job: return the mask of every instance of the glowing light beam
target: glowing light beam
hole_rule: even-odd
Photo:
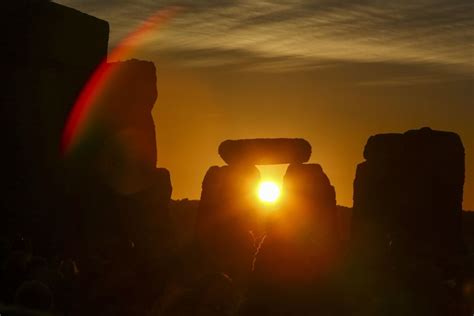
[[[258,188],[258,196],[261,201],[267,203],[275,203],[278,199],[280,195],[280,190],[279,186],[275,183],[271,181],[263,181],[265,182],[261,182]]]

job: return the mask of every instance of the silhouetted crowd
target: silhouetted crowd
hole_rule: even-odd
[[[0,311],[1,316],[10,315],[236,315],[243,298],[229,277],[221,272],[197,274],[189,269],[191,262],[187,263],[188,272],[178,260],[171,262],[168,257],[168,267],[163,267],[163,262],[155,262],[157,270],[144,261],[140,261],[133,242],[126,242],[122,245],[114,244],[100,252],[88,254],[87,258],[67,258],[56,255],[44,257],[35,254],[33,242],[20,236],[8,242],[2,242],[0,254],[1,268],[0,282],[1,286]]]
[[[205,261],[200,258],[193,243],[176,250],[157,249],[160,255],[143,255],[137,245],[130,240],[109,242],[82,257],[71,258],[55,254],[40,257],[35,251],[34,242],[20,235],[7,242],[3,239],[0,250],[1,273],[0,278],[0,315],[142,315],[146,316],[173,315],[379,315],[380,311],[386,310],[385,315],[396,315],[395,311],[406,310],[408,315],[425,315],[403,308],[419,305],[411,300],[439,297],[440,302],[420,302],[419,306],[433,306],[434,315],[452,315],[435,309],[436,303],[453,304],[449,309],[469,315],[469,302],[463,299],[454,280],[443,285],[432,278],[436,266],[421,262],[411,270],[413,282],[407,287],[409,280],[397,279],[397,275],[408,275],[394,268],[390,275],[382,275],[383,271],[376,268],[367,275],[363,275],[364,269],[358,269],[356,261],[352,261],[334,273],[311,284],[302,282],[281,284],[260,282],[258,274],[243,282],[237,282],[223,272],[207,270]],[[473,284],[466,283],[464,294],[474,294]],[[305,275],[309,271],[295,271]],[[426,275],[426,282],[420,282]]]

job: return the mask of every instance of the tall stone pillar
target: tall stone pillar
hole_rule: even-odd
[[[352,231],[352,257],[355,264],[354,280],[359,280],[357,284],[348,285],[348,288],[363,288],[366,296],[358,299],[360,305],[371,300],[365,307],[380,312],[391,306],[397,306],[393,313],[402,314],[414,313],[418,315],[468,315],[463,311],[462,294],[464,278],[469,271],[462,231],[462,204],[464,177],[464,149],[460,138],[456,133],[423,129],[407,131],[403,134],[381,134],[370,137],[364,151],[365,162],[358,165],[354,185],[354,201]]]
[[[254,252],[254,235],[258,227],[257,208],[255,189],[260,177],[259,171],[253,165],[233,165],[220,167],[214,166],[209,169],[203,181],[201,199],[198,212],[196,235],[198,246],[209,270],[227,273],[233,278],[237,279],[247,276],[251,269]]]
[[[284,177],[283,183],[281,205],[275,218],[269,227],[263,247],[257,257],[257,273],[263,282],[268,282],[283,285],[297,285],[317,283],[319,279],[324,278],[335,265],[335,258],[339,250],[339,240],[337,228],[337,214],[335,190],[319,164],[290,164]]]

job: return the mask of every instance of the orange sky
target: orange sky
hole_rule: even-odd
[[[449,74],[420,68],[381,64],[373,65],[349,64],[305,71],[274,73],[244,72],[232,67],[192,68],[176,66],[172,59],[158,59],[158,100],[153,113],[157,129],[158,155],[158,165],[167,168],[171,171],[173,186],[173,198],[199,198],[201,181],[210,165],[224,165],[217,152],[218,145],[225,139],[264,137],[303,137],[312,144],[313,152],[310,162],[320,163],[336,188],[338,204],[352,206],[352,184],[355,174],[356,164],[363,161],[362,152],[368,137],[376,133],[397,132],[428,126],[437,129],[455,131],[462,137],[466,150],[466,179],[464,199],[464,209],[474,209],[474,127],[470,121],[473,116],[472,99],[472,83],[470,79],[456,78],[450,79]],[[444,76],[450,80],[438,82],[419,82],[403,84],[383,81],[384,77],[405,79],[417,78],[423,74],[431,77]],[[272,170],[265,168],[265,174],[281,176],[285,166],[279,166]],[[375,84],[370,83],[375,76],[383,83]]]
[[[311,162],[320,163],[336,188],[338,204],[352,206],[352,184],[357,163],[361,162],[363,149],[368,137],[377,133],[400,132],[427,126],[437,129],[457,132],[462,138],[466,151],[466,181],[464,191],[464,208],[474,210],[474,69],[472,45],[474,30],[472,15],[474,4],[468,0],[385,1],[373,0],[362,1],[312,0],[290,1],[268,0],[237,1],[139,0],[55,0],[63,4],[108,21],[110,25],[110,45],[111,49],[151,16],[172,5],[179,5],[181,12],[148,36],[131,57],[154,61],[158,70],[158,100],[153,113],[157,129],[158,165],[170,169],[173,185],[173,198],[199,198],[202,178],[210,166],[223,164],[217,153],[218,146],[224,139],[267,137],[303,137],[312,144],[313,152]]]

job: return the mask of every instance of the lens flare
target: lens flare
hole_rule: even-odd
[[[66,122],[63,132],[61,142],[61,152],[64,156],[71,152],[73,148],[77,146],[86,131],[88,126],[92,120],[94,113],[98,110],[96,105],[100,104],[100,98],[108,88],[107,83],[114,74],[114,67],[111,67],[108,61],[117,61],[126,59],[130,57],[134,51],[143,41],[149,33],[166,23],[182,9],[181,7],[171,7],[162,9],[148,19],[140,26],[132,32],[116,46],[96,69],[82,90],[73,107]]]
[[[265,182],[261,182],[258,188],[258,196],[261,201],[265,203],[275,203],[278,199],[280,195],[280,189],[278,185],[274,182],[270,181],[263,181]]]

